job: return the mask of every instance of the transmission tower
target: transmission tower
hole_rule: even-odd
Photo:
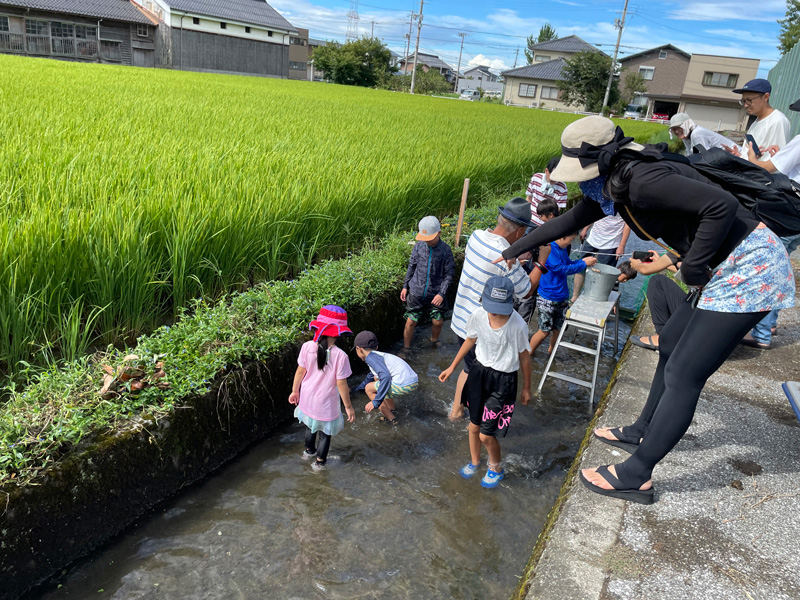
[[[359,19],[358,8],[359,0],[350,0],[350,9],[347,14],[348,18],[348,26],[346,35],[347,39],[358,39],[359,35],[358,30],[358,25]]]

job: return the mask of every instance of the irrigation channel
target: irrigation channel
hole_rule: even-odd
[[[552,379],[528,407],[517,406],[508,436],[501,441],[507,477],[496,490],[482,489],[477,477],[465,481],[457,471],[469,459],[465,419],[453,424],[447,419],[456,379],[442,385],[436,378],[457,352],[457,341],[447,322],[439,349],[429,347],[430,328],[418,327],[411,363],[420,376],[420,388],[413,399],[398,406],[400,422],[396,428],[378,421],[378,413],[364,414],[365,394],[355,395],[356,421],[333,439],[327,472],[316,473],[302,459],[304,427],[290,423],[203,482],[185,490],[63,575],[25,596],[29,599],[137,598],[196,599],[261,598],[292,599],[325,598],[507,598],[513,591],[592,416],[586,389]],[[613,348],[613,323],[609,328],[600,365],[597,398],[601,396],[630,330],[621,320],[619,348]],[[556,366],[582,379],[591,378],[592,358],[567,352]],[[546,343],[534,356],[532,383],[535,390],[546,362]],[[641,283],[636,280],[623,285],[623,304],[632,302]],[[363,370],[363,364],[353,355],[352,366]],[[400,351],[400,342],[389,351]]]

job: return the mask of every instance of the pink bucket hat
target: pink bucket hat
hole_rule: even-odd
[[[309,324],[309,329],[315,329],[313,341],[318,342],[321,336],[340,336],[346,333],[352,335],[352,331],[347,327],[347,314],[345,310],[338,306],[334,305],[326,305],[320,311],[318,317]]]

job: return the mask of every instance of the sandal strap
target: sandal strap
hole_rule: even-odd
[[[610,472],[609,467],[611,465],[604,465],[596,468],[596,472],[603,477],[606,481],[608,483],[617,490],[621,490],[628,489],[625,484]]]
[[[639,437],[633,436],[627,434],[622,431],[623,427],[609,429],[609,433],[615,436],[616,440],[619,441],[639,445]]]

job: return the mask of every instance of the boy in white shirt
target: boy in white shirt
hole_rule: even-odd
[[[530,359],[527,324],[513,309],[514,285],[508,277],[496,276],[486,281],[481,300],[482,306],[475,309],[468,319],[466,339],[452,363],[438,378],[444,383],[468,353],[475,347],[476,359],[469,371],[462,395],[462,401],[468,405],[470,417],[469,434],[470,462],[459,471],[464,478],[471,478],[480,466],[481,445],[486,447],[488,455],[488,471],[481,481],[482,487],[495,488],[504,477],[504,469],[500,468],[501,450],[496,435],[506,435],[515,406],[518,383],[518,369],[522,367],[523,377],[522,404],[527,405],[530,400]]]
[[[381,414],[379,420],[393,425],[397,425],[397,419],[393,413],[396,407],[395,400],[413,393],[418,388],[418,376],[405,361],[394,355],[377,351],[378,343],[376,335],[370,331],[362,331],[355,337],[354,344],[357,355],[369,366],[370,372],[361,384],[350,392],[356,392],[363,389],[369,398],[364,410],[368,413],[377,408]]]

